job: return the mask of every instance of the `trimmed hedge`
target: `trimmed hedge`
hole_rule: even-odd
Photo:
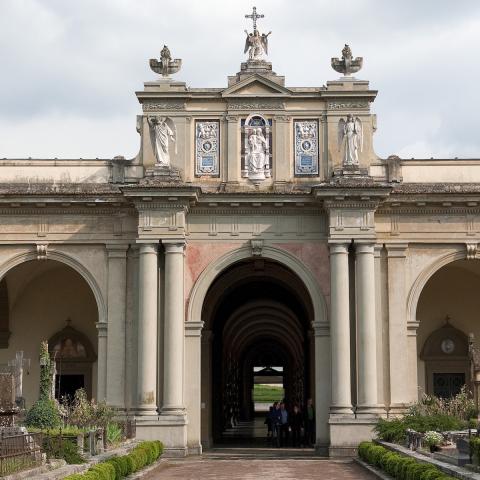
[[[159,441],[144,441],[135,447],[131,452],[126,455],[112,458],[104,462],[94,465],[84,473],[69,475],[64,480],[120,480],[133,473],[151,464],[160,457],[163,452],[163,444]]]
[[[432,464],[420,462],[412,458],[394,452],[372,442],[362,442],[358,448],[358,453],[360,458],[367,463],[382,470],[389,475],[398,480],[455,480],[453,476],[448,476]]]

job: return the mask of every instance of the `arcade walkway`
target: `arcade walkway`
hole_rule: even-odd
[[[350,460],[335,461],[310,458],[284,458],[267,459],[257,454],[243,458],[237,457],[222,457],[215,453],[208,453],[200,457],[188,457],[184,459],[166,459],[159,467],[143,478],[147,480],[251,480],[259,479],[304,480],[374,480],[378,478]]]

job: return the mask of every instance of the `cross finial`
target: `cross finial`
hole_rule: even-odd
[[[257,19],[261,18],[265,18],[263,14],[257,14],[257,11],[255,5],[253,8],[252,14],[248,15],[249,14],[245,15],[245,18],[249,18],[252,19],[253,23],[253,29],[254,33],[256,32],[257,28]]]

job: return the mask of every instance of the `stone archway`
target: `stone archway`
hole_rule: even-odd
[[[0,268],[1,277],[6,286],[7,292],[10,334],[6,348],[0,348],[0,363],[5,364],[14,357],[17,351],[24,351],[24,357],[31,359],[29,375],[23,378],[24,396],[27,408],[38,398],[39,365],[38,360],[40,342],[44,340],[55,339],[57,333],[65,327],[65,321],[69,318],[81,337],[89,339],[83,343],[88,345],[89,351],[87,355],[90,365],[88,382],[90,394],[95,397],[97,392],[97,370],[96,365],[97,327],[102,314],[101,304],[96,301],[100,291],[91,289],[93,278],[88,274],[90,282],[86,280],[85,276],[70,264],[76,264],[74,260],[67,262],[60,261],[51,258],[39,261],[30,254],[22,254],[13,258]],[[63,255],[52,255],[52,257],[63,258]],[[84,271],[85,267],[80,267],[80,271]]]
[[[203,424],[211,426],[211,437],[216,443],[225,441],[227,429],[243,421],[254,420],[255,414],[252,395],[253,381],[253,367],[280,367],[284,373],[285,400],[289,406],[296,404],[303,405],[307,398],[315,396],[314,379],[314,347],[312,339],[313,305],[305,287],[295,273],[280,263],[265,259],[247,259],[231,265],[216,278],[207,293],[202,314],[205,323],[204,330],[212,340],[202,345],[202,358],[207,359],[202,370],[202,386]],[[264,363],[276,360],[280,365]]]
[[[458,253],[447,256],[429,270],[429,275],[425,277],[417,302],[415,316],[418,323],[417,338],[418,391],[443,396],[454,395],[464,383],[469,387],[471,382],[468,362],[468,335],[473,334],[477,344],[480,340],[480,326],[478,322],[478,312],[480,308],[480,298],[478,294],[480,287],[480,260],[467,260]]]

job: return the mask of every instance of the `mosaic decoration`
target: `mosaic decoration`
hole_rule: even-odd
[[[295,137],[295,175],[318,175],[319,168],[318,165],[318,125],[317,121],[311,120],[294,121]]]
[[[196,121],[195,164],[195,176],[219,176],[219,121]]]

